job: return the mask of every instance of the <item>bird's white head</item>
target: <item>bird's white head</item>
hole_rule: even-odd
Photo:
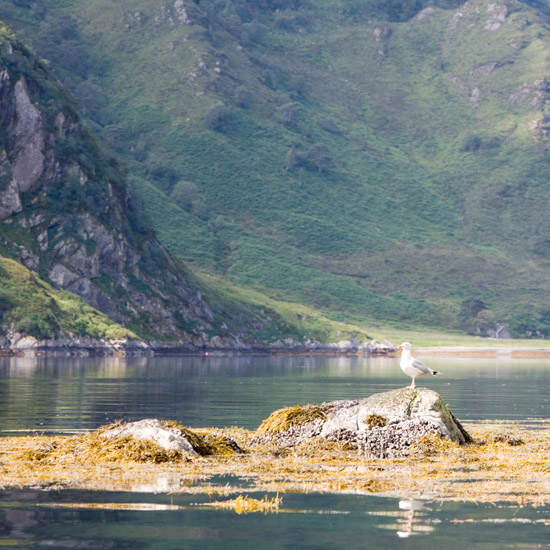
[[[412,347],[411,343],[407,342],[403,342],[402,344],[398,346],[400,348],[398,349],[403,349],[410,350]]]

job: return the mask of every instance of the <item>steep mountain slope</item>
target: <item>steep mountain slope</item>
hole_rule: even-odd
[[[290,323],[274,310],[285,305],[277,304],[271,309],[261,302],[244,302],[230,289],[222,294],[211,285],[199,282],[157,242],[137,200],[128,190],[124,172],[115,159],[101,147],[80,121],[71,98],[51,76],[46,65],[42,63],[3,26],[0,33],[0,253],[13,259],[0,258],[1,332],[14,342],[22,333],[39,339],[78,336],[93,338],[141,338],[156,342],[155,346],[238,348],[271,344],[279,338],[293,336],[300,343],[307,337],[330,337],[333,326],[319,319],[307,320],[294,315]],[[106,315],[101,315],[78,300],[74,293]],[[43,280],[71,293],[61,293]],[[38,274],[32,274],[13,260],[17,261]]]
[[[104,0],[61,2],[0,2],[0,15],[18,27],[75,92],[101,135],[131,163],[131,183],[143,199],[161,240],[174,253],[204,269],[218,272],[243,285],[255,286],[274,296],[305,302],[349,319],[377,318],[485,330],[505,321],[519,336],[550,331],[550,307],[543,298],[549,290],[548,147],[550,86],[548,11],[544,2],[509,0],[386,1],[200,0],[108,2]]]
[[[191,339],[179,324],[198,324],[206,340],[206,332],[214,327],[214,314],[184,273],[155,240],[147,225],[140,218],[135,201],[126,189],[123,174],[115,160],[102,151],[82,126],[66,94],[49,76],[47,71],[26,48],[12,39],[7,30],[3,30],[0,88],[2,183],[0,240],[3,251],[63,289],[76,293],[97,309],[149,336],[165,334]],[[166,307],[171,301],[180,318],[167,314]],[[197,330],[194,344],[203,343]]]
[[[14,260],[0,257],[0,347],[4,353],[6,349],[27,349],[38,345],[43,347],[45,340],[50,347],[92,348],[100,352],[109,350],[133,347],[143,349],[144,347],[135,334],[111,321],[108,317],[89,306],[72,293],[57,290],[50,285],[40,280],[36,275]]]

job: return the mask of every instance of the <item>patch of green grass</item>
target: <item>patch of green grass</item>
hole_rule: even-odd
[[[12,260],[0,257],[0,292],[1,314],[0,324],[4,330],[10,327],[25,336],[32,336],[38,339],[45,339],[58,336],[62,333],[99,339],[137,338],[134,333],[111,321],[108,317],[89,306],[73,294],[56,290],[20,264]]]
[[[248,310],[250,316],[249,321],[255,318],[259,322],[253,334],[265,342],[274,342],[281,339],[291,337],[297,345],[309,339],[324,342],[332,342],[354,338],[363,342],[371,339],[367,330],[359,325],[331,319],[318,310],[298,303],[279,300],[269,297],[265,293],[232,284],[219,277],[202,273],[199,278],[205,290],[205,294],[214,305],[215,311],[223,314],[229,324],[233,324],[233,328],[237,329],[242,321],[242,312]]]

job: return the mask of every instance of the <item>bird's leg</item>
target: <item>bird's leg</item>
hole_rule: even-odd
[[[415,378],[412,378],[412,382],[410,386],[409,385],[409,389],[415,389]]]

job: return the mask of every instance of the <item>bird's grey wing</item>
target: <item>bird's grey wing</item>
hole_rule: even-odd
[[[426,374],[433,374],[433,371],[422,362],[421,361],[417,359],[413,359],[413,366],[417,369]]]

